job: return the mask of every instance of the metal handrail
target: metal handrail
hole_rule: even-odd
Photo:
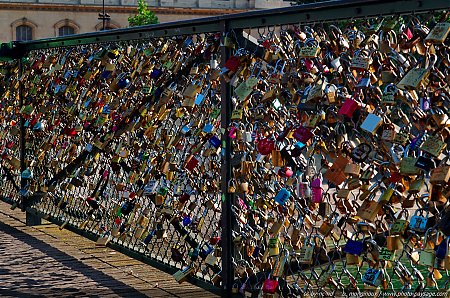
[[[67,36],[27,41],[14,42],[17,49],[26,52],[31,50],[99,43],[135,40],[157,37],[164,37],[213,32],[220,32],[222,28],[221,23],[226,22],[230,30],[236,30],[272,26],[283,24],[290,24],[309,23],[345,19],[352,19],[390,14],[420,13],[424,11],[436,11],[450,8],[450,4],[448,0],[423,1],[419,0],[334,0],[317,3],[305,4],[289,7],[254,11],[188,20],[184,20],[129,28],[115,29],[106,31],[86,33]]]

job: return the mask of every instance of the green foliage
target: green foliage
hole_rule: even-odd
[[[151,11],[148,7],[146,0],[138,0],[138,14],[134,16],[130,16],[128,19],[129,25],[131,27],[146,25],[151,24],[157,24],[158,22],[158,18],[153,11]]]

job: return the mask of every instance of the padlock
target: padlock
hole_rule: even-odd
[[[274,222],[273,223],[268,232],[271,235],[278,235],[281,231],[284,225],[284,222],[280,220]]]
[[[343,115],[349,118],[352,118],[354,112],[359,108],[359,104],[355,101],[352,99],[347,99],[339,110],[338,113],[339,115]]]
[[[425,39],[425,42],[430,42],[435,44],[439,44],[443,43],[446,39],[450,31],[450,23],[446,22],[439,22],[441,23],[437,23],[429,33]]]
[[[446,263],[448,259],[450,259],[449,249],[449,245],[450,237],[445,237],[447,238],[442,239],[438,246],[436,250],[436,254],[434,268],[443,270],[447,269],[447,265]]]
[[[394,261],[396,253],[396,252],[389,249],[385,247],[380,247],[378,254],[379,259],[381,260],[390,261]]]
[[[371,59],[367,50],[360,50],[356,51],[354,56],[351,62],[351,68],[357,69],[360,70],[368,70],[369,66],[371,62]]]
[[[183,282],[187,280],[190,276],[194,274],[195,270],[192,266],[188,266],[181,270],[180,270],[173,274],[173,276],[177,282],[181,284]]]
[[[335,214],[331,214],[322,224],[319,229],[319,233],[321,233],[324,237],[328,237],[331,233],[333,230],[338,218],[338,213],[333,213]]]
[[[366,143],[362,143],[360,144],[352,150],[350,155],[353,160],[357,162],[364,162],[369,157],[371,152],[372,152],[372,149],[370,145]]]
[[[324,178],[336,185],[339,185],[345,181],[347,177],[344,171],[346,164],[348,164],[350,160],[345,157],[341,156],[334,160],[333,166],[328,169],[324,175]]]
[[[373,114],[369,113],[361,125],[360,128],[365,131],[373,135],[375,134],[378,129],[383,123],[383,118],[375,114]]]
[[[429,180],[431,184],[440,185],[447,184],[450,180],[450,166],[441,166],[432,170],[430,180]]]
[[[289,257],[289,251],[287,250],[283,250],[283,251],[276,261],[271,272],[271,275],[274,277],[279,277],[283,276],[285,265]]]
[[[391,251],[399,250],[403,249],[402,239],[401,235],[391,235],[386,237],[387,241],[387,245],[386,243],[387,248]]]
[[[351,237],[347,242],[342,251],[348,254],[359,256],[361,255],[364,249],[363,241],[353,240],[353,238],[358,236],[358,233],[356,233],[351,236]]]
[[[257,145],[258,152],[262,155],[267,155],[271,153],[274,150],[275,146],[275,141],[267,138],[264,139],[260,140],[259,141]]]
[[[381,208],[381,205],[377,202],[370,200],[365,200],[357,211],[357,216],[363,219],[368,221],[373,222],[378,213]]]
[[[382,278],[382,274],[381,270],[376,269],[372,268],[368,268],[364,274],[362,278],[362,280],[363,282],[375,287],[377,287],[381,284]]]
[[[426,231],[427,224],[428,220],[428,212],[426,212],[426,217],[423,216],[424,211],[422,210],[424,209],[417,209],[414,214],[411,218],[409,224],[409,228],[417,232],[421,232],[422,233]]]
[[[321,203],[323,198],[322,197],[322,185],[321,180],[320,178],[316,178],[311,182],[311,186],[312,194],[311,199],[313,203]]]
[[[307,38],[309,39],[306,39],[303,46],[299,47],[299,51],[298,55],[303,58],[316,58],[320,50],[319,44],[316,39],[312,38]]]
[[[303,126],[299,126],[294,132],[293,137],[298,141],[304,144],[306,144],[314,135],[309,129]]]
[[[379,199],[379,202],[382,204],[388,203],[390,202],[392,197],[394,193],[394,185],[391,183],[388,188],[385,189]]]
[[[274,201],[279,204],[281,205],[285,205],[287,201],[288,201],[291,196],[291,192],[285,188],[282,188],[277,194],[274,198]]]
[[[430,267],[434,267],[435,263],[436,253],[434,250],[428,249],[424,249],[426,250],[422,250],[419,255],[420,255],[419,260],[420,264],[426,266]]]
[[[273,257],[274,256],[278,256],[279,254],[279,239],[276,235],[276,237],[273,237],[269,238],[268,249],[269,247],[269,256]]]
[[[275,294],[277,290],[278,286],[278,280],[272,279],[270,278],[270,274],[268,278],[264,280],[262,288],[264,294]]]
[[[281,155],[281,151],[278,149],[274,149],[272,152],[271,159],[272,157],[272,163],[274,167],[282,167],[284,165],[283,160]]]
[[[400,81],[396,86],[400,89],[405,89],[409,90],[413,89],[417,89],[422,83],[429,75],[429,70],[424,68],[412,68],[406,74]]]
[[[405,231],[409,224],[409,221],[400,217],[406,212],[407,215],[407,210],[405,209],[403,209],[396,220],[393,222],[389,230],[390,234],[393,235],[403,235]]]
[[[361,262],[361,258],[359,256],[351,254],[346,254],[346,264],[349,265],[355,265],[359,266]]]
[[[359,176],[360,174],[361,166],[353,163],[350,163],[346,165],[344,171],[345,174],[355,176]]]
[[[420,149],[430,154],[435,157],[439,156],[445,148],[446,147],[446,143],[442,141],[443,140],[439,137],[435,136],[428,136],[426,140],[421,144]]]
[[[315,244],[311,239],[311,236],[307,236],[302,246],[299,251],[298,256],[298,262],[302,264],[312,264],[314,260],[313,259]]]

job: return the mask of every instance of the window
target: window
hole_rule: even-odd
[[[37,37],[36,36],[37,25],[31,21],[24,17],[25,18],[18,19],[15,21],[11,23],[11,40],[24,41],[31,40]]]
[[[116,29],[120,28],[120,24],[117,23],[113,21],[109,20],[107,20],[105,24],[105,30],[109,30]],[[98,31],[103,31],[103,22],[99,22],[95,27],[95,30]]]
[[[16,27],[16,40],[19,41],[24,41],[31,40],[33,39],[32,32],[33,32],[32,27],[31,27],[27,25],[20,25]]]
[[[80,28],[78,24],[73,21],[69,19],[64,19],[60,21],[56,23],[55,23],[54,27],[55,31],[55,36],[65,36],[70,35],[77,34],[80,32]]]
[[[75,29],[73,27],[69,26],[63,26],[58,29],[58,36],[72,35],[75,34]]]

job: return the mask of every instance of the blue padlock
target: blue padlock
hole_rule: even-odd
[[[130,83],[130,80],[127,78],[122,78],[118,80],[117,84],[120,89],[123,89],[128,87]]]
[[[111,113],[111,109],[110,109],[109,105],[105,105],[102,110],[102,114],[109,114]]]
[[[146,245],[148,245],[152,239],[155,233],[155,231],[153,230],[151,231],[150,231],[146,237],[143,242]]]
[[[162,74],[162,70],[155,68],[154,68],[150,75],[150,77],[154,79],[158,79],[161,74]]]
[[[107,79],[111,76],[112,72],[113,71],[108,70],[104,70],[101,75],[102,80],[103,79]]]
[[[282,188],[277,194],[274,199],[278,204],[283,205],[288,201],[291,195],[291,192],[286,189],[287,188]]]
[[[372,268],[368,268],[362,278],[362,281],[367,284],[375,287],[379,286],[381,284],[382,274],[381,270],[376,269]]]
[[[411,217],[409,225],[409,228],[417,232],[425,232],[427,224],[428,218],[428,212],[426,213],[426,217],[423,216],[423,209],[417,209],[412,217]],[[418,212],[420,212],[420,215],[418,215]]]
[[[450,237],[450,236],[441,241],[436,250],[436,258],[445,259],[448,254],[448,248]]]
[[[192,221],[190,217],[190,215],[189,217],[188,215],[184,217],[182,221],[182,222],[184,226],[188,226]]]
[[[44,127],[44,125],[40,122],[38,122],[34,125],[33,130],[38,131],[43,131]]]
[[[202,248],[202,252],[204,256],[206,256],[211,253],[214,249],[214,248],[207,243],[205,243]]]
[[[221,145],[221,141],[218,137],[214,136],[213,136],[209,139],[209,143],[216,148],[219,148]]]
[[[205,124],[205,125],[203,129],[203,132],[207,133],[211,133],[214,127],[212,124],[209,123]]]
[[[351,239],[358,234],[355,234],[349,239],[344,247],[343,252],[350,254],[359,256],[360,255],[362,254],[364,248],[363,243],[362,241],[355,240]]]
[[[202,93],[198,93],[200,94],[197,94],[196,98],[194,103],[196,104],[194,105],[200,105],[198,106],[202,105],[205,99],[205,97]]]

